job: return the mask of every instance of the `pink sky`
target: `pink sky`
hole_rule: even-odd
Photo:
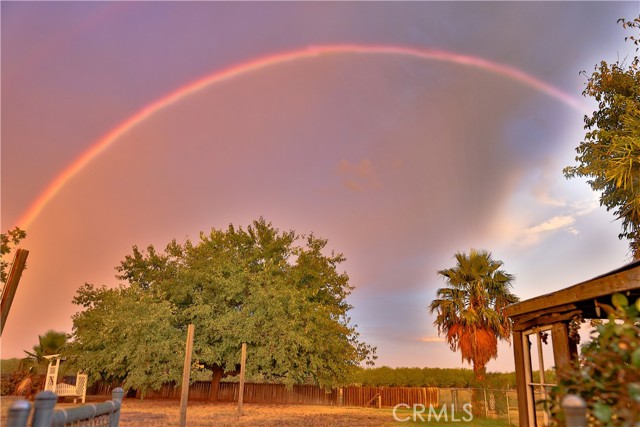
[[[262,68],[204,88],[137,122],[69,179],[30,222],[23,247],[30,250],[29,261],[2,338],[2,358],[22,356],[48,328],[71,332],[72,296],[82,283],[117,285],[114,268],[133,246],[164,245],[171,239],[196,239],[199,231],[234,223],[242,226],[261,215],[278,227],[328,238],[330,248],[347,255],[346,269],[356,290],[349,300],[355,307],[352,314],[365,341],[378,347],[379,365],[458,367],[462,363],[437,336],[426,308],[442,283],[434,272],[453,265],[453,253],[474,247],[491,250],[517,278],[513,289],[522,299],[545,293],[611,270],[627,261],[626,244],[617,240],[618,227],[583,181],[565,181],[560,170],[573,162],[574,149],[582,136],[582,113],[562,99],[495,71],[407,55],[369,55],[347,52],[333,55],[317,55]],[[515,69],[578,100],[585,81],[577,72],[591,69],[599,59],[613,60],[629,51],[616,18],[637,13],[637,3],[329,3],[2,3],[2,230],[15,225],[43,191],[81,155],[143,109],[203,77],[264,58],[323,45],[398,46],[475,58]],[[504,347],[489,369],[512,370],[511,349]]]

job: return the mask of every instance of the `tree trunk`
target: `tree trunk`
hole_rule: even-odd
[[[485,406],[484,395],[483,390],[478,388],[474,388],[471,395],[472,401],[472,412],[475,417],[485,418]],[[486,378],[486,365],[478,365],[474,363],[473,367],[476,383],[476,387],[481,387],[484,382]]]
[[[212,377],[210,390],[209,397],[209,401],[217,401],[218,399],[219,384],[224,374],[224,369],[217,365],[215,365],[209,369],[213,370],[212,371]]]
[[[486,378],[486,366],[484,365],[477,365],[474,363],[473,367],[475,378],[478,383],[484,383],[484,382]]]

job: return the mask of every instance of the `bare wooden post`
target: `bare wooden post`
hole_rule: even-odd
[[[587,427],[586,408],[586,402],[579,396],[569,394],[562,399],[561,405],[564,411],[566,427]]]
[[[21,399],[13,402],[9,409],[8,413],[7,422],[7,427],[27,427],[27,422],[31,409],[31,404],[29,401]]]
[[[243,415],[243,402],[244,388],[245,376],[246,354],[246,343],[242,343],[241,354],[241,361],[240,380],[239,384],[238,407],[238,415],[241,416]]]
[[[4,329],[8,314],[14,298],[22,273],[24,269],[29,252],[27,250],[17,249],[15,253],[13,262],[10,269],[5,285],[2,292],[2,297],[0,303],[0,336]]]
[[[183,372],[183,377],[181,395],[180,418],[180,427],[186,427],[186,418],[189,389],[190,377],[191,361],[194,332],[194,324],[189,324],[188,326],[186,344],[185,356]]]
[[[381,404],[382,398],[380,394],[378,394],[377,399],[377,405],[378,409],[381,409],[382,405]]]
[[[35,410],[32,423],[32,427],[50,427],[55,406],[58,398],[56,394],[49,390],[40,392],[36,396],[34,406]]]
[[[343,387],[340,387],[338,393],[338,406],[343,406],[344,404],[344,391]]]

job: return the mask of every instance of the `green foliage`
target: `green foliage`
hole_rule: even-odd
[[[53,330],[48,330],[45,334],[38,337],[38,344],[34,345],[31,352],[24,350],[27,355],[27,358],[38,364],[45,362],[48,364],[48,360],[44,357],[62,353],[66,345],[68,337],[66,333]]]
[[[17,370],[21,361],[21,359],[17,358],[11,358],[7,359],[2,359],[0,362],[0,373],[3,375],[10,374]]]
[[[452,351],[460,351],[463,360],[473,364],[476,380],[483,381],[487,363],[492,359],[497,357],[497,339],[510,340],[511,322],[502,312],[506,306],[519,300],[510,291],[513,276],[502,270],[502,261],[493,260],[489,252],[472,249],[469,254],[459,253],[455,255],[457,263],[455,267],[438,271],[446,282],[446,287],[437,290],[437,298],[433,300],[429,307],[430,313],[437,312],[434,324],[438,329],[438,334],[444,333]]]
[[[43,387],[49,361],[45,356],[63,353],[65,348],[68,337],[66,333],[50,330],[38,337],[38,343],[32,347],[32,351],[25,350],[26,357],[21,359],[12,359],[2,360],[2,381],[0,394],[5,395],[10,395],[15,393],[19,386],[23,386],[28,396],[34,394]],[[58,375],[62,376],[68,372],[65,365],[63,364]]]
[[[416,367],[410,368],[405,367],[393,368],[384,366],[373,368],[360,368],[354,371],[350,380],[350,385],[355,385],[377,387],[381,386],[390,387],[424,387],[457,388],[484,387],[492,389],[500,389],[515,388],[515,373],[487,373],[485,381],[481,384],[476,381],[473,371],[469,369],[439,368],[420,368]]]
[[[600,204],[608,210],[613,210],[615,216],[622,221],[622,232],[618,237],[628,239],[634,258],[640,259],[640,60],[636,55],[628,65],[623,59],[611,64],[604,61],[595,66],[595,70],[588,79],[583,95],[591,97],[598,102],[598,110],[584,119],[586,132],[585,138],[576,149],[578,165],[565,168],[564,173],[567,178],[577,177],[587,177],[592,190],[601,191]],[[640,17],[630,21],[620,20],[624,28],[640,29]],[[639,40],[633,36],[628,38],[638,47]]]
[[[324,254],[327,241],[313,236],[299,236],[292,231],[281,232],[261,218],[245,229],[231,225],[225,230],[212,229],[209,234],[201,233],[199,242],[179,244],[174,240],[160,253],[151,245],[144,252],[134,247],[117,268],[120,279],[129,283],[113,289],[86,284],[78,290],[73,302],[84,309],[74,316],[74,341],[70,348],[75,363],[88,371],[94,380],[125,380],[128,387],[141,389],[158,388],[162,383],[181,380],[187,324],[193,323],[195,327],[193,362],[212,371],[221,370],[228,374],[238,371],[241,343],[247,342],[247,376],[260,375],[266,379],[278,379],[286,384],[311,381],[327,388],[345,380],[355,365],[375,359],[375,350],[361,341],[347,314],[351,307],[345,300],[352,289],[348,276],[336,269],[346,259],[340,254]]]
[[[574,366],[560,373],[558,386],[552,391],[551,410],[556,425],[564,426],[564,419],[558,404],[560,398],[569,393],[581,395],[586,401],[591,425],[597,427],[630,427],[640,419],[640,298],[633,304],[629,304],[627,297],[621,294],[615,294],[612,299],[612,305],[599,304],[608,314],[608,321],[596,325],[592,340],[583,346],[580,361]]]
[[[4,284],[7,281],[8,275],[7,269],[10,261],[5,260],[5,257],[10,254],[13,250],[20,242],[20,241],[26,237],[26,232],[17,227],[7,232],[0,235],[0,282]]]

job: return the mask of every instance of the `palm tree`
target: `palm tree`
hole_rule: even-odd
[[[511,333],[511,322],[502,312],[506,306],[520,299],[509,291],[514,277],[501,269],[503,262],[492,259],[490,252],[471,249],[469,255],[457,252],[455,256],[457,263],[455,267],[438,271],[438,275],[443,276],[447,286],[437,290],[437,298],[432,301],[429,307],[430,313],[437,313],[434,324],[438,329],[438,334],[444,333],[452,351],[460,350],[463,361],[472,362],[476,380],[481,381],[485,379],[487,362],[497,357],[497,339],[509,341]]]
[[[39,335],[39,343],[31,348],[34,350],[31,352],[24,350],[27,356],[20,361],[19,370],[22,371],[23,378],[16,387],[15,393],[18,395],[26,394],[28,398],[37,390],[44,381],[45,375],[41,372],[46,371],[46,365],[49,361],[45,356],[60,354],[67,343],[68,335],[63,332],[49,330],[43,335]]]
[[[31,352],[24,350],[28,357],[28,358],[37,363],[41,363],[45,360],[45,356],[60,354],[67,342],[68,337],[66,333],[50,330],[43,335],[39,335],[39,343],[33,347],[33,351]]]

